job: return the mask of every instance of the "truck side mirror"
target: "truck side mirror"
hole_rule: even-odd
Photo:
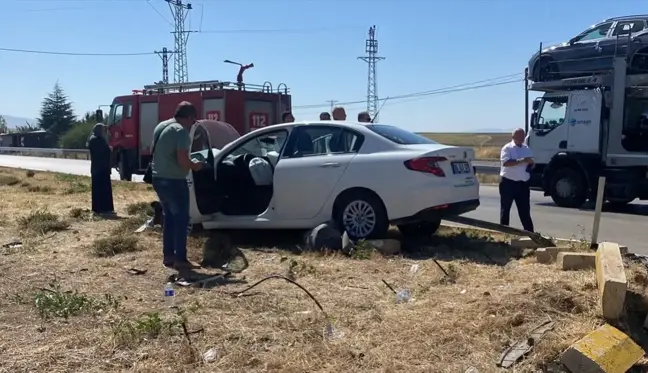
[[[532,109],[533,111],[537,111],[540,107],[540,103],[541,101],[539,99],[535,99],[532,104]]]
[[[95,120],[99,123],[103,122],[104,118],[103,111],[101,109],[97,109],[95,113]]]
[[[536,129],[537,127],[537,122],[538,114],[534,112],[534,113],[531,114],[530,121],[530,126],[532,129]]]

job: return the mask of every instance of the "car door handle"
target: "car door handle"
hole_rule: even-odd
[[[339,167],[340,165],[339,163],[331,162],[327,162],[329,163],[324,163],[319,166],[320,167]]]

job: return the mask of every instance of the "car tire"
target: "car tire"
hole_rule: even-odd
[[[389,222],[385,208],[380,198],[371,192],[361,191],[352,191],[339,196],[335,204],[333,219],[342,232],[346,231],[350,239],[354,240],[363,239],[383,238],[389,229]]]
[[[587,188],[586,181],[582,173],[572,168],[561,168],[553,176],[551,180],[551,198],[559,207],[578,208],[583,206],[587,199]]]
[[[539,60],[534,68],[532,76],[532,80],[535,82],[545,82],[554,80],[558,79],[559,76],[557,67],[551,62],[554,62],[552,58],[544,57]]]
[[[427,221],[417,223],[397,225],[399,230],[403,236],[415,238],[423,238],[431,236],[439,229],[441,222],[440,218],[439,220]]]
[[[642,49],[635,52],[632,57],[631,60],[629,72],[632,74],[645,74],[648,70],[648,49]]]

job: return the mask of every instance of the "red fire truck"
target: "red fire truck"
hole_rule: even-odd
[[[118,169],[122,180],[131,180],[133,174],[143,174],[151,159],[151,148],[154,127],[160,122],[172,117],[176,107],[181,101],[188,101],[195,105],[203,119],[222,121],[230,124],[241,134],[270,125],[279,123],[282,113],[291,109],[291,98],[288,87],[282,83],[274,91],[271,83],[267,82],[262,85],[255,85],[218,81],[198,81],[194,82],[147,85],[141,90],[133,90],[131,95],[115,97],[111,105],[107,123],[109,131],[109,144],[113,150],[113,167]],[[103,111],[99,109],[96,114],[98,118],[103,118]]]

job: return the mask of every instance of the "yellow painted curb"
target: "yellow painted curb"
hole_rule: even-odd
[[[629,369],[644,356],[644,351],[628,336],[619,330],[607,324],[605,324],[578,341],[565,351],[561,358],[562,363],[573,373],[624,373]]]

